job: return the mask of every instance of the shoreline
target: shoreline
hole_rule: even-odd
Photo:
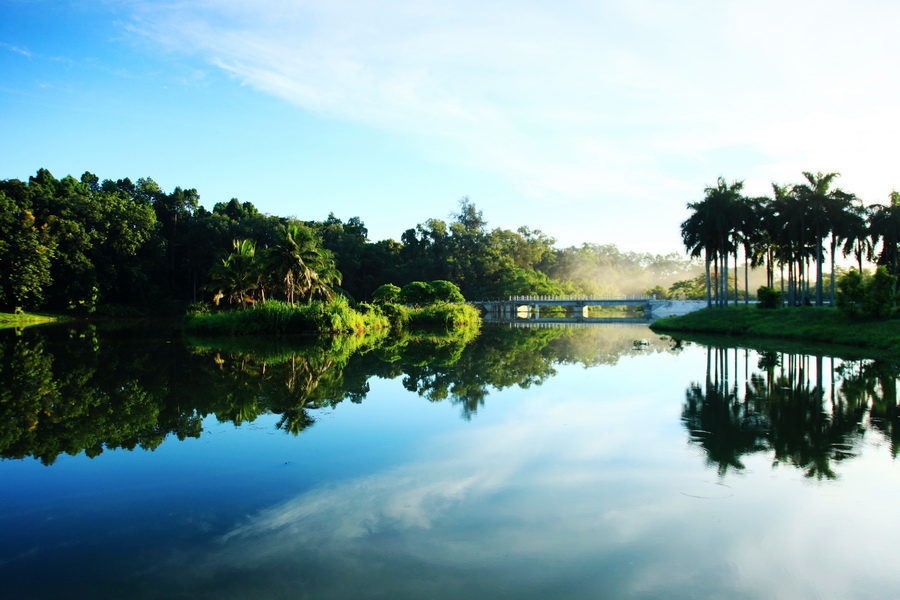
[[[660,318],[649,325],[654,332],[670,334],[676,333],[727,336],[733,339],[780,341],[793,344],[825,344],[847,349],[848,353],[885,358],[900,358],[900,320],[852,320],[833,307],[806,307],[767,309],[742,307],[708,308],[681,316]]]

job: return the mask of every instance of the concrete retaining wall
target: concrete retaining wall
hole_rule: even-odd
[[[684,315],[707,307],[706,300],[659,300],[650,302],[651,313],[650,317],[654,319],[663,317]]]

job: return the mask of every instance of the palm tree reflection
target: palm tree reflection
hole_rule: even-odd
[[[870,425],[890,441],[893,456],[897,447],[897,366],[879,361],[845,361],[835,367],[835,359],[789,353],[759,352],[755,370],[750,367],[750,349],[707,347],[707,370],[704,384],[692,383],[686,391],[681,420],[689,432],[690,442],[702,448],[709,464],[716,467],[721,477],[731,470],[743,470],[742,457],[752,453],[771,452],[773,466],[790,465],[802,470],[807,478],[837,479],[836,464],[857,456],[859,446]]]

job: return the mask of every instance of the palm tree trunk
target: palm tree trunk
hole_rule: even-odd
[[[790,305],[794,307],[796,299],[796,276],[795,278],[796,270],[793,258],[788,263],[788,294]]]
[[[721,260],[722,264],[722,268],[720,284],[723,292],[722,297],[722,302],[721,304],[723,307],[728,305],[728,258],[726,246],[723,237],[722,246],[722,256]]]
[[[784,269],[784,265],[783,261],[780,265],[780,284],[782,296],[783,299],[785,296],[785,288]]]
[[[830,252],[831,270],[830,293],[830,303],[833,307],[835,304],[835,257],[836,241],[835,236],[833,233],[832,235]]]
[[[709,253],[710,252],[706,251],[705,256],[705,263],[706,285],[706,294],[707,308],[711,308],[712,304],[711,297],[711,289],[710,266],[710,258]]]
[[[745,306],[749,305],[749,266],[748,249],[745,245]]]
[[[816,259],[816,274],[817,278],[816,285],[816,306],[823,306],[823,291],[822,278],[823,274],[822,263],[823,257],[822,242],[821,238],[817,240],[816,251],[817,252]]]
[[[737,244],[735,245],[734,262],[735,291],[734,305],[737,306],[739,299],[739,281],[738,258],[738,248]]]
[[[719,306],[720,289],[719,268],[719,260],[717,254],[713,261],[713,279],[715,284],[714,289],[714,295],[713,299],[715,306]]]

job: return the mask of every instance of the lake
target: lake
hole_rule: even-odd
[[[19,599],[297,598],[336,599],[579,598],[900,599],[900,576],[893,547],[900,534],[900,470],[898,462],[897,364],[682,342],[655,334],[642,324],[567,328],[486,327],[472,343],[417,338],[366,345],[354,340],[183,340],[174,329],[110,330],[56,326],[0,331],[0,575],[4,597]]]

